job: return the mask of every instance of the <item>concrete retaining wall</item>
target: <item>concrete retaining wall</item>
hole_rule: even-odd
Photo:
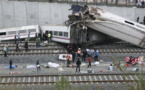
[[[61,3],[57,3],[41,2],[37,2],[17,1],[8,1],[0,0],[0,28],[14,27],[27,25],[38,24],[40,25],[45,24],[61,24],[68,19],[68,15],[72,12],[67,10],[71,7],[69,4]],[[139,15],[140,19],[140,22],[142,22],[143,18],[145,15],[145,9],[140,8],[124,7],[116,7],[102,6],[98,6],[101,8],[114,13],[121,16],[125,17],[132,20],[136,20],[136,19]]]

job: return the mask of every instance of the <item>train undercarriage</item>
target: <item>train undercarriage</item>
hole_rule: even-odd
[[[145,33],[144,35],[145,30],[145,26],[133,21],[127,19],[116,15],[99,8],[95,7],[88,7],[87,5],[83,5],[77,13],[73,11],[72,15],[68,15],[69,19],[66,24],[67,25],[74,23],[76,24],[76,26],[80,28],[74,35],[77,35],[74,37],[78,37],[74,40],[78,40],[78,43],[88,43],[90,44],[95,42],[97,43],[109,41],[116,40],[118,41],[119,40],[127,42],[142,48],[145,48]],[[74,9],[75,10],[77,8],[74,8]],[[72,6],[74,7],[76,6]],[[87,28],[84,28],[85,27]]]

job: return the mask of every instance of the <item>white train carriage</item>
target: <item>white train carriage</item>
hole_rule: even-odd
[[[41,30],[43,33],[50,32],[52,33],[52,40],[57,42],[66,43],[70,43],[70,27],[69,26],[61,25],[43,25],[42,27],[41,25]]]
[[[145,48],[145,26],[133,21],[127,19],[117,15],[111,13],[99,8],[90,7],[89,9],[90,15],[95,17],[97,19],[89,20],[89,22],[85,25],[95,30],[103,33],[116,38],[120,39],[124,41],[129,42],[135,45],[140,47]]]
[[[39,29],[38,25],[29,25],[31,26],[26,26],[18,27],[10,28],[0,29],[0,41],[6,40],[10,40],[14,39],[14,36],[20,34],[20,38],[22,38],[20,39],[28,37],[28,33],[30,32],[30,37],[35,37],[35,34],[38,33],[39,33]]]

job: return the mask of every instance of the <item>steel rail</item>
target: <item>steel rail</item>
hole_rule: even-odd
[[[52,74],[52,75],[7,75],[7,76],[0,76],[0,80],[1,80],[0,85],[10,85],[10,84],[16,85],[17,84],[21,85],[21,84],[55,84],[57,82],[59,83],[59,80],[60,80],[61,76],[65,76],[66,78],[74,78],[74,80],[71,79],[71,80],[68,80],[68,82],[70,82],[70,83],[115,83],[115,82],[118,82],[119,83],[120,82],[120,83],[128,83],[128,82],[131,82],[132,83],[132,82],[136,82],[140,80],[138,78],[137,75],[143,75],[144,77],[145,73],[142,74],[139,74],[139,73],[116,73],[116,74],[62,74],[62,75],[54,75]],[[85,80],[82,80],[83,77],[89,78]],[[101,77],[102,79],[93,79],[95,77],[97,78]],[[108,77],[108,78],[106,78],[104,81],[103,77]],[[34,81],[34,78],[38,80]],[[56,80],[56,78],[59,78],[59,80]],[[119,77],[116,79],[114,77]],[[25,81],[23,81],[25,77]],[[44,78],[48,80],[44,80]],[[47,78],[51,78],[51,80]],[[79,77],[78,79],[75,78]],[[130,80],[129,77],[131,77]],[[109,79],[109,78],[112,78],[112,79]],[[128,78],[128,79],[125,79],[125,78]],[[120,78],[120,76],[122,77]],[[81,78],[80,80],[79,78]],[[20,79],[22,80],[20,81]],[[15,79],[15,82],[14,79]],[[121,78],[123,78],[121,79]],[[43,79],[41,80],[41,79]],[[130,75],[131,75],[131,76]],[[54,78],[55,78],[55,79]],[[114,79],[113,78],[114,78]],[[133,78],[133,79],[132,79]],[[52,80],[53,79],[53,80]],[[14,81],[14,82],[13,81]]]
[[[119,73],[111,74],[113,73],[107,74],[108,73],[104,74],[105,73],[101,74],[97,74],[91,73],[93,74],[86,73],[88,74],[59,74],[55,75],[57,74],[43,75],[20,75],[22,74],[16,75],[1,75],[0,78],[9,77],[39,77],[52,76],[88,76],[101,75],[145,75],[145,73],[139,74],[141,73]]]
[[[106,83],[111,82],[109,83],[116,82],[120,82],[122,83],[127,82],[125,83],[132,82],[137,82],[139,80],[112,80],[108,81],[102,80],[104,81],[69,81],[69,83]],[[6,85],[9,84],[7,85],[14,84],[54,84],[58,82],[7,82],[5,83],[0,83],[0,85]]]

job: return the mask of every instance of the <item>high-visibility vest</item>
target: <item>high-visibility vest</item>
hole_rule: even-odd
[[[26,37],[25,42],[28,42],[28,39]]]
[[[79,50],[76,52],[80,54],[81,52],[81,50]]]
[[[70,55],[68,55],[67,54],[66,59],[70,60]]]
[[[48,37],[51,37],[51,35],[52,34],[48,33]]]

